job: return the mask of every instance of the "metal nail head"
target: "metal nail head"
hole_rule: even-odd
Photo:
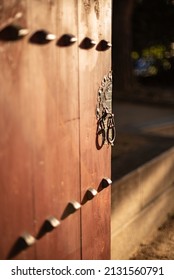
[[[59,226],[60,225],[60,221],[55,217],[53,216],[51,216],[46,219],[47,223],[49,223],[52,228],[55,228]]]
[[[81,208],[81,204],[78,202],[74,200],[73,199],[70,203],[74,209],[75,210],[77,210]]]
[[[87,191],[87,198],[90,200],[96,196],[98,192],[97,191],[97,190],[93,188],[89,188]]]
[[[26,232],[24,232],[21,236],[21,237],[24,241],[27,246],[29,246],[33,245],[36,241],[36,240],[30,233]]]
[[[102,181],[102,187],[105,188],[112,184],[112,180],[109,178],[103,178]]]

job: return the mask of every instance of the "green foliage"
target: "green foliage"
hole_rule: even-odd
[[[142,56],[146,58],[151,57],[153,57],[155,59],[160,59],[160,60],[164,58],[165,56],[166,47],[162,45],[155,45],[157,46],[152,46],[148,48],[143,49],[142,52]]]
[[[171,69],[171,65],[170,61],[171,53],[164,45],[154,45],[147,48],[145,48],[138,52],[139,51],[134,51],[130,54],[133,60],[135,68],[135,73],[136,75],[145,76],[152,76],[156,75],[161,71],[166,71]]]
[[[137,2],[133,16],[133,48],[132,57],[136,71],[136,75],[144,75],[146,76],[155,75],[163,71],[167,71],[171,69],[171,65],[170,58],[174,57],[174,48],[171,47],[171,43],[174,42],[174,6],[170,0],[137,0]]]

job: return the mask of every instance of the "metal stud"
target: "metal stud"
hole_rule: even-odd
[[[82,41],[80,45],[80,48],[85,49],[89,49],[95,46],[97,43],[96,41],[88,37],[85,37]]]
[[[62,47],[66,47],[70,46],[76,42],[77,40],[77,39],[74,35],[70,34],[65,34],[61,36],[57,42],[57,45]]]
[[[75,211],[81,208],[81,204],[78,202],[74,200],[73,199],[70,203],[71,207],[72,206]]]
[[[50,224],[49,225],[53,228],[55,228],[60,225],[60,221],[55,217],[54,216],[50,216],[50,217],[46,219],[46,222]]]
[[[32,35],[30,38],[30,43],[37,44],[46,44],[56,39],[56,35],[53,34],[45,30],[39,30],[37,31],[33,34]]]
[[[103,46],[104,49],[108,49],[108,48],[112,47],[112,45],[109,41],[103,40],[101,42]]]
[[[108,48],[112,47],[112,45],[108,40],[106,44],[106,45]]]
[[[109,41],[103,40],[101,40],[97,46],[96,49],[99,51],[103,51],[107,50],[112,47],[112,45]]]
[[[90,44],[94,46],[95,45],[98,43],[94,40],[90,39]]]
[[[103,178],[102,181],[102,187],[105,188],[112,184],[112,180],[109,178]]]
[[[18,40],[22,38],[28,34],[29,32],[30,31],[26,28],[24,28],[18,25],[14,25],[12,24],[5,27],[5,28],[0,31],[0,40],[7,41],[13,41]]]
[[[77,38],[76,37],[72,35],[72,37],[71,35],[69,40],[72,44],[73,43],[77,41]]]
[[[46,34],[46,35],[45,39],[49,41],[55,40],[56,38],[57,37],[53,34],[50,33]]]
[[[26,36],[29,32],[29,30],[24,28],[22,28],[18,30],[18,36],[21,37]]]
[[[93,188],[89,188],[87,191],[87,198],[90,200],[96,196],[98,192],[97,191],[97,190]]]
[[[36,240],[30,233],[26,232],[24,232],[21,236],[21,237],[27,246],[29,246],[33,245],[36,241]]]

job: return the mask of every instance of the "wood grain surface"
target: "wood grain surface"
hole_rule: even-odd
[[[29,34],[19,40],[9,41],[0,39],[0,183],[0,217],[1,221],[0,232],[0,259],[110,259],[110,187],[101,190],[100,184],[103,177],[110,177],[110,147],[105,145],[98,151],[96,144],[96,135],[97,123],[96,116],[97,92],[102,79],[111,69],[111,50],[99,51],[94,47],[90,49],[84,49],[79,46],[81,42],[86,36],[99,42],[103,39],[111,41],[111,1],[79,1],[75,0],[59,1],[31,0],[7,1],[0,0],[0,32],[10,24],[16,24],[29,30]],[[49,42],[36,41],[32,39],[36,37],[35,33],[41,30],[55,35],[55,40]],[[35,244],[26,248],[19,238],[24,231],[29,232],[36,240]],[[57,41],[65,34],[75,35],[78,41],[66,46],[61,46]],[[97,196],[89,201],[85,201],[86,192],[91,186],[99,191]],[[47,220],[51,215],[61,221],[59,226],[54,229],[48,228]],[[70,202],[74,200],[81,203],[81,209],[74,211]]]
[[[101,51],[97,51],[95,46],[89,50],[79,49],[79,69],[80,73],[79,78],[80,104],[80,127],[81,183],[81,197],[82,201],[85,196],[87,189],[91,187],[97,189],[99,188],[102,178],[111,176],[110,171],[110,148],[108,145],[104,145],[99,151],[96,146],[96,136],[97,124],[96,115],[97,93],[103,78],[111,69],[111,50]],[[92,199],[94,200],[87,201],[82,208],[82,214],[81,218],[82,224],[82,259],[110,259],[110,186],[108,188],[101,190],[97,196]],[[88,6],[85,5],[85,1],[80,1],[79,8],[79,37],[80,41],[86,36],[94,40],[98,43],[103,39],[111,42],[111,1],[91,1]]]
[[[29,47],[26,39],[18,41],[10,42],[0,41],[0,103],[0,191],[0,215],[1,219],[0,234],[1,238],[0,247],[0,259],[10,258],[17,251],[18,239],[23,232],[27,231],[34,236],[34,222],[33,224],[34,214],[33,185],[32,176],[32,152],[33,148],[30,142],[30,137],[32,125],[30,117],[31,110],[30,91],[27,78],[29,74],[29,66],[28,53]],[[20,18],[20,24],[27,25],[26,10],[26,5],[22,4],[23,1],[16,1],[15,10],[13,6],[13,1],[8,1],[8,6],[6,2],[1,0],[0,5],[3,9],[3,15],[1,18],[1,22],[10,17],[18,11],[22,12],[22,22]],[[31,247],[16,256],[17,259],[35,259],[35,248]]]

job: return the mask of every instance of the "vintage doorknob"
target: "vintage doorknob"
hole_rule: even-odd
[[[60,221],[55,217],[53,216],[51,216],[47,218],[46,221],[50,226],[51,228],[55,228],[60,225]]]
[[[112,184],[112,180],[109,178],[103,178],[102,181],[102,187],[105,188]]]
[[[24,232],[21,236],[21,238],[25,243],[26,246],[30,246],[34,244],[36,241],[36,240],[30,233],[26,232]]]
[[[14,25],[12,24],[5,27],[5,28],[0,31],[0,40],[7,41],[13,41],[18,40],[25,36],[29,33],[29,30],[26,28],[22,27],[18,25]]]
[[[98,192],[97,191],[97,190],[93,188],[89,188],[87,191],[87,198],[90,200],[96,196]]]

